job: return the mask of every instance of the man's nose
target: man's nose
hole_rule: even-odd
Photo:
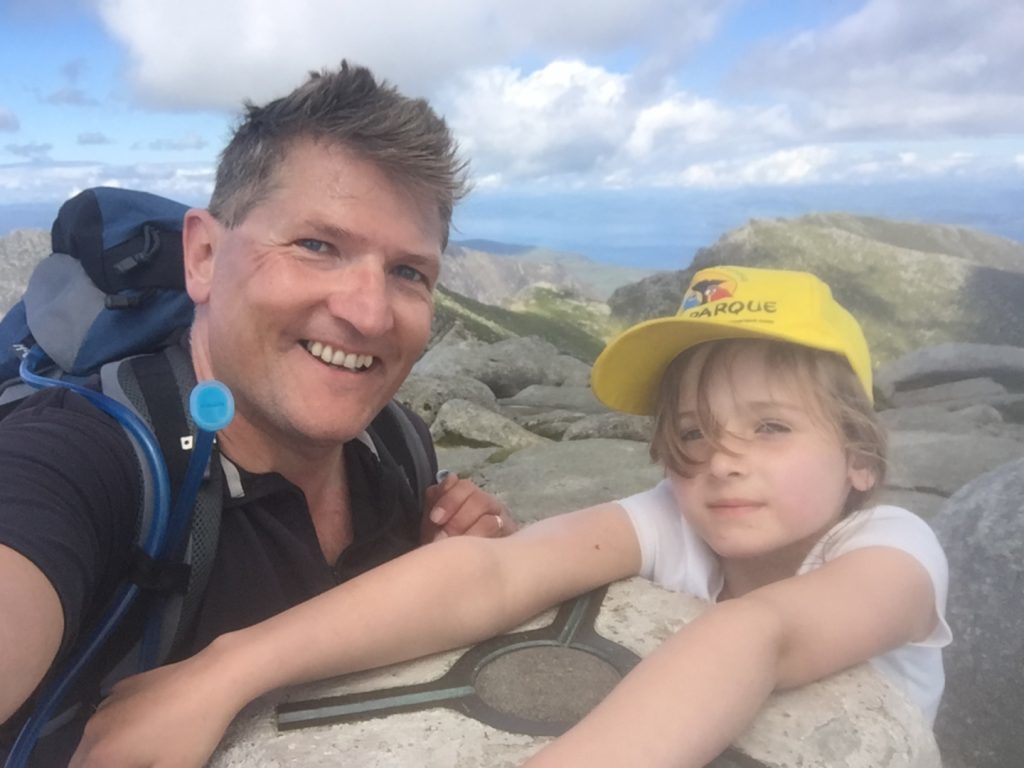
[[[371,256],[354,259],[343,269],[331,277],[332,285],[327,301],[328,308],[332,315],[346,322],[362,335],[368,337],[377,337],[392,329],[394,321],[394,310],[386,267],[381,259]]]

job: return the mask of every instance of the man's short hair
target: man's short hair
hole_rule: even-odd
[[[415,194],[436,202],[442,228],[442,248],[446,247],[454,204],[468,193],[467,163],[459,157],[457,145],[446,123],[425,100],[406,97],[385,80],[377,81],[369,69],[343,61],[338,69],[310,73],[308,80],[287,95],[260,106],[246,100],[244,114],[228,145],[221,154],[209,210],[224,226],[235,227],[270,193],[276,170],[294,141],[306,138],[344,147],[363,159],[374,164],[397,183],[408,186]]]

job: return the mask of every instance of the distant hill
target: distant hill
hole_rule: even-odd
[[[676,312],[682,291],[695,271],[706,266],[728,264],[799,269],[817,274],[831,285],[836,296],[861,321],[877,362],[890,360],[915,347],[951,341],[967,341],[1024,346],[1024,244],[961,227],[901,222],[842,214],[815,214],[793,219],[753,220],[721,237],[713,246],[699,250],[689,270],[654,275],[634,285],[620,287],[609,300],[613,316],[626,323]]]
[[[581,297],[606,301],[616,288],[652,274],[653,270],[627,267],[595,261],[581,254],[525,245],[501,243],[488,240],[466,240],[451,244],[445,254],[441,282],[452,290],[488,303],[503,304],[533,284],[546,283],[571,290]]]
[[[452,291],[442,285],[435,292],[435,315],[432,335],[436,340],[458,323],[469,336],[491,343],[515,336],[538,336],[553,344],[559,351],[591,364],[605,344],[603,335],[595,335],[590,312],[578,310],[574,319],[566,308],[588,306],[585,302],[555,294],[545,311],[513,310],[480,302]],[[556,311],[551,305],[559,306]]]

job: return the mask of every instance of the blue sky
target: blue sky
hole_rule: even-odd
[[[45,225],[59,202],[85,187],[103,183],[146,189],[200,205],[208,198],[216,160],[242,99],[262,101],[288,91],[310,70],[334,65],[344,56],[369,66],[411,94],[427,96],[449,120],[472,163],[477,190],[456,214],[457,236],[570,248],[604,260],[667,268],[685,265],[693,251],[752,216],[790,216],[821,209],[963,224],[1024,240],[1024,218],[1017,211],[1024,186],[1023,5],[1019,0],[619,0],[445,0],[376,0],[375,4],[322,0],[220,0],[5,0],[0,6],[0,234],[13,227]]]

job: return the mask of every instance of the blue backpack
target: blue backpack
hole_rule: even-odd
[[[39,386],[68,386],[119,420],[139,458],[143,492],[139,502],[135,564],[97,626],[82,631],[83,642],[71,652],[67,669],[53,671],[36,697],[36,706],[9,754],[7,766],[24,765],[36,740],[86,670],[107,688],[123,677],[163,663],[188,632],[206,586],[216,549],[222,503],[221,474],[213,437],[232,408],[229,395],[197,387],[190,357],[179,339],[192,322],[194,307],[185,290],[181,233],[186,206],[149,193],[102,187],[83,191],[62,205],[52,227],[52,252],[36,265],[22,298],[0,322],[0,419]],[[370,426],[371,437],[395,456],[417,500],[432,481],[434,468],[424,435],[402,407],[392,400]],[[98,672],[90,667],[139,594],[150,595],[149,619],[142,637],[127,654],[105,662]]]

